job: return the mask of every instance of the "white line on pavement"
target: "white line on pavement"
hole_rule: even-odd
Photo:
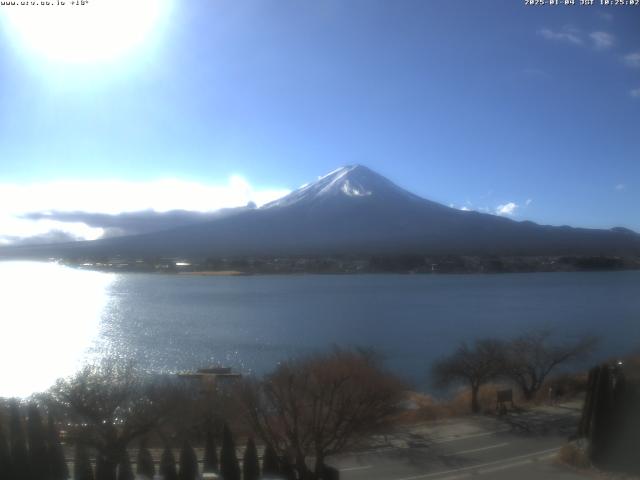
[[[439,441],[434,441],[435,444],[447,443],[474,438],[493,435],[499,433],[507,432],[511,430],[508,429],[498,430],[494,431],[468,435]]]
[[[343,468],[338,469],[342,472],[352,471],[363,470],[372,468],[372,466],[370,465],[365,465],[367,466],[362,466]]]
[[[431,441],[428,445],[434,445],[453,442],[460,441],[468,439],[481,437],[494,435],[500,433],[509,432],[509,429],[503,429],[494,431],[468,435],[443,440]],[[367,450],[362,450],[358,452],[352,452],[355,454],[359,454],[376,453],[389,451],[396,450],[404,450],[411,447],[390,446],[388,447],[374,448]],[[416,447],[419,448],[429,448],[427,447]]]
[[[495,467],[484,469],[480,469],[478,472],[480,475],[488,473],[493,473],[499,471],[524,465],[529,464],[535,460],[546,460],[551,458],[555,455],[551,454],[552,455],[546,455],[541,457],[537,457],[532,459],[528,459],[506,465],[502,465]]]
[[[449,476],[445,477],[442,477],[438,480],[458,480],[472,476],[475,472],[468,472],[458,475]]]
[[[537,460],[546,460],[552,458],[553,454],[544,456],[531,458],[522,461],[514,462],[496,467],[478,470],[474,470],[457,475],[449,476],[445,477],[441,477],[437,480],[460,480],[466,478],[492,473],[513,468],[520,466],[528,465]]]
[[[443,455],[444,456],[452,456],[465,454],[470,453],[478,452],[482,451],[501,447],[509,445],[508,441],[507,443],[503,443],[484,447],[455,452]]]
[[[441,475],[453,474],[477,470],[495,465],[503,464],[503,468],[510,468],[511,465],[507,466],[507,463],[516,460],[520,460],[525,458],[534,457],[558,451],[559,447],[540,451],[499,460],[477,465],[444,471],[434,472],[427,474],[417,475],[408,477],[404,477],[394,480],[418,480],[430,478]],[[518,462],[514,465],[518,467]]]

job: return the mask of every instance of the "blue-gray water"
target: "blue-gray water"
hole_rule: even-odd
[[[25,395],[48,388],[58,377],[70,375],[89,359],[112,354],[137,358],[142,367],[165,371],[186,370],[217,363],[235,367],[241,371],[262,373],[273,369],[279,360],[336,345],[374,347],[386,356],[389,366],[422,388],[427,386],[427,371],[433,360],[452,351],[459,342],[479,337],[515,335],[531,327],[553,327],[558,334],[570,337],[584,333],[595,333],[602,337],[598,358],[640,349],[640,272],[468,275],[270,276],[216,277],[140,274],[111,274],[75,270],[52,264],[12,262],[0,264],[0,321],[4,338],[0,353],[0,396]]]
[[[258,373],[270,370],[282,359],[335,345],[373,346],[385,355],[389,366],[420,386],[424,386],[429,365],[435,359],[452,351],[459,342],[479,337],[516,335],[530,327],[552,327],[559,335],[570,337],[588,332],[601,336],[600,356],[613,355],[640,347],[640,271],[639,272],[411,276],[403,275],[203,277],[121,274],[109,288],[109,301],[103,316],[102,344],[138,358],[142,364],[156,369],[173,370],[219,363]]]

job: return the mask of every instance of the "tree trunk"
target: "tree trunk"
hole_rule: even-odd
[[[524,397],[526,401],[532,401],[536,392],[533,388],[533,387],[522,386],[522,392]]]
[[[472,413],[479,413],[480,409],[479,400],[478,402],[479,385],[472,385],[471,390],[471,409]]]
[[[324,480],[324,458],[322,455],[318,454],[316,455],[315,470],[315,475],[316,479],[323,480]]]
[[[115,444],[110,445],[102,450],[102,453],[97,454],[101,457],[100,468],[100,472],[98,472],[98,463],[96,463],[96,480],[117,480],[117,471],[118,465],[125,454],[126,450],[126,445],[120,442],[116,442]]]
[[[297,455],[296,460],[296,469],[298,472],[298,476],[300,480],[316,480],[314,473],[307,467],[305,459],[303,455]]]
[[[117,462],[113,460],[113,458],[108,457],[99,453],[96,458],[96,463],[95,476],[96,480],[117,480]]]
[[[586,395],[583,406],[581,418],[577,434],[579,437],[584,438],[589,436],[595,398],[595,393],[600,367],[594,367],[589,370],[587,385],[588,383]]]
[[[598,376],[596,387],[589,440],[589,457],[596,466],[602,466],[606,465],[611,450],[613,410],[612,379],[608,366],[603,365]]]

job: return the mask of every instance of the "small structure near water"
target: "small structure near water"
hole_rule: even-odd
[[[207,368],[201,368],[194,372],[186,372],[178,373],[178,377],[186,379],[191,379],[199,381],[202,392],[214,392],[221,387],[223,388],[243,377],[240,373],[234,373],[230,367],[209,367]]]

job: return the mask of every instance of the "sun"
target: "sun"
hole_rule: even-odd
[[[4,7],[0,12],[5,27],[11,39],[22,47],[52,62],[79,64],[112,62],[136,51],[151,40],[162,22],[167,18],[172,0],[86,0],[84,4],[77,0],[50,0],[44,5],[20,5]]]

